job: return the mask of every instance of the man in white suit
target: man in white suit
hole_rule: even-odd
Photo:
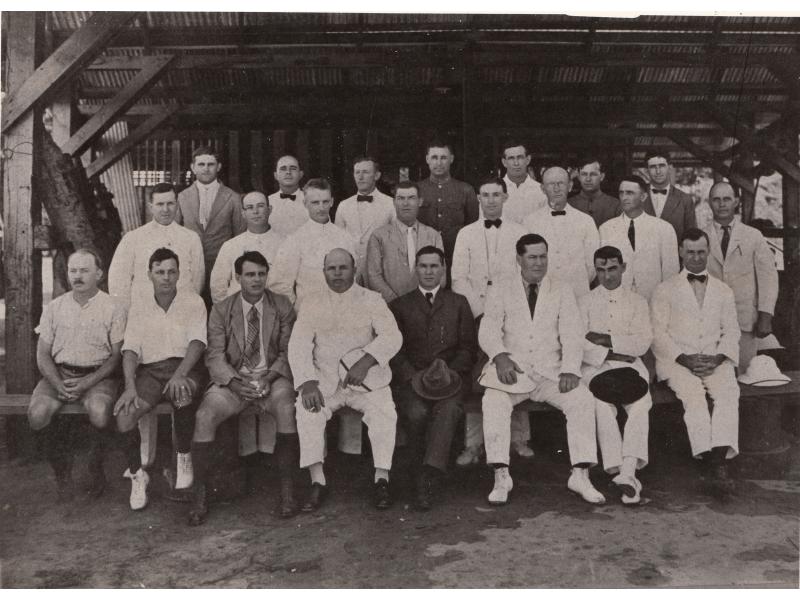
[[[277,234],[285,237],[293,233],[308,220],[309,216],[304,204],[305,196],[304,191],[299,186],[304,174],[296,157],[289,155],[283,155],[276,161],[274,177],[279,186],[279,190],[268,196],[269,204],[272,209],[271,224]]]
[[[692,454],[695,458],[705,459],[712,469],[712,481],[716,491],[730,491],[731,485],[727,470],[727,460],[738,455],[738,410],[739,390],[734,370],[738,362],[740,333],[733,291],[724,283],[708,274],[709,239],[706,233],[693,227],[685,232],[680,244],[680,252],[684,267],[680,273],[666,280],[657,287],[651,302],[651,318],[654,334],[654,350],[658,377],[666,382],[682,402]],[[713,399],[713,411],[709,412],[706,393]]]
[[[368,428],[375,468],[374,505],[380,509],[389,508],[392,502],[388,486],[394,448],[397,417],[388,378],[384,386],[367,388],[361,387],[371,368],[389,369],[389,361],[402,347],[402,337],[392,313],[380,295],[355,284],[355,261],[349,251],[337,247],[324,257],[324,275],[328,288],[317,295],[300,314],[291,335],[288,350],[289,363],[298,395],[296,406],[297,427],[300,440],[300,467],[309,469],[312,483],[311,494],[301,510],[308,512],[318,509],[328,493],[323,468],[326,423],[337,409],[347,406],[363,413],[363,420]],[[339,364],[345,355],[355,349],[363,350],[363,356],[350,367],[340,382]]]
[[[599,231],[601,244],[613,246],[621,250],[626,268],[623,272],[622,286],[639,294],[649,301],[656,286],[664,280],[680,272],[675,230],[669,223],[644,212],[644,202],[647,197],[647,184],[639,176],[631,175],[622,178],[619,185],[619,196],[622,207],[623,214],[609,220],[602,224]]]
[[[535,233],[548,240],[550,268],[552,275],[568,283],[578,298],[589,291],[591,282],[595,277],[593,257],[594,252],[599,246],[599,236],[597,228],[592,217],[574,208],[567,203],[570,181],[567,171],[559,167],[551,167],[545,171],[542,177],[544,191],[548,199],[549,205],[527,216],[523,224],[528,232]]]
[[[492,286],[516,275],[519,269],[516,259],[516,242],[527,232],[522,226],[504,218],[504,208],[508,198],[506,181],[496,178],[489,178],[480,183],[478,197],[483,218],[466,226],[459,231],[455,245],[452,269],[452,290],[467,297],[474,318],[478,320],[483,314],[486,295]],[[483,440],[482,419],[480,414],[468,413],[465,419],[465,449],[457,459],[457,465],[462,466],[477,463],[483,452]],[[530,426],[527,413],[515,412],[512,419],[512,448],[520,457],[529,458],[534,455],[528,444],[530,437]]]
[[[619,249],[613,246],[602,246],[595,253],[595,267],[599,285],[578,300],[582,323],[586,331],[581,377],[587,387],[595,376],[613,369],[633,368],[646,384],[649,380],[649,374],[641,358],[652,344],[652,332],[647,301],[640,295],[622,285],[627,266]],[[624,436],[620,435],[616,405],[598,399],[596,403],[597,436],[602,456],[604,471],[616,475],[612,481],[622,490],[622,501],[626,504],[637,504],[640,500],[641,485],[635,472],[648,464],[649,411],[652,405],[649,389],[644,396],[623,406],[627,414]]]
[[[479,331],[479,345],[489,358],[499,384],[487,388],[482,400],[483,422],[488,463],[494,467],[495,483],[488,499],[491,504],[505,504],[514,485],[508,471],[510,435],[510,422],[513,406],[527,399],[546,402],[564,412],[567,420],[567,435],[572,472],[567,484],[569,489],[594,505],[606,501],[589,480],[589,468],[597,463],[596,432],[594,398],[580,380],[584,333],[575,297],[568,285],[548,275],[548,242],[537,234],[526,234],[517,242],[516,252],[522,275],[492,287]],[[526,392],[510,393],[495,388],[526,384]]]
[[[740,201],[730,184],[721,182],[714,185],[708,194],[713,216],[713,223],[705,229],[710,241],[710,254],[708,262],[708,269],[711,275],[725,282],[733,290],[741,333],[739,363],[740,372],[746,371],[757,350],[757,338],[762,338],[772,333],[772,318],[778,294],[778,275],[773,254],[762,234],[756,229],[742,223],[735,213]]]

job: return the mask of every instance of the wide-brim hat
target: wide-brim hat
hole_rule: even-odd
[[[367,392],[372,391],[386,387],[390,384],[392,376],[391,369],[387,366],[375,365],[369,369],[365,378],[362,384],[358,386],[347,386],[351,389],[358,391]],[[338,373],[340,381],[343,381],[351,367],[366,354],[362,348],[356,348],[349,351],[339,359]]]
[[[618,406],[630,404],[644,397],[649,390],[649,384],[636,370],[630,367],[624,367],[607,370],[593,377],[589,384],[590,392],[599,400]]]
[[[461,391],[462,381],[460,375],[454,370],[449,368],[443,359],[437,357],[428,368],[417,372],[412,378],[411,383],[413,389],[417,395],[425,399],[432,400],[440,400],[452,397]]]
[[[533,381],[524,373],[516,373],[517,381],[515,384],[506,384],[500,381],[497,375],[497,371],[493,362],[490,361],[485,364],[481,373],[478,379],[478,383],[485,388],[494,389],[508,393],[524,394],[529,393],[536,387]],[[512,360],[514,356],[509,356]]]
[[[784,385],[792,380],[781,372],[773,358],[766,355],[758,355],[751,360],[746,372],[738,377],[738,381],[744,384],[761,387],[772,387]]]

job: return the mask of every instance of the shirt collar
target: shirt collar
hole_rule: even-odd
[[[717,233],[721,234],[723,230],[723,225],[715,220],[712,219],[712,222]],[[731,229],[732,233],[734,226],[738,223],[740,219],[739,215],[734,215],[733,219],[728,225]]]
[[[440,285],[438,285],[434,288],[429,290],[426,290],[420,286],[418,286],[419,291],[423,294],[423,296],[428,293],[432,293],[433,295],[433,299],[434,301],[440,289]]]
[[[632,218],[628,217],[624,212],[621,215],[625,224],[629,224],[632,221],[641,220],[643,216],[643,215],[647,214],[644,212],[640,213],[637,217]]]
[[[215,180],[208,184],[204,184],[197,180],[195,182],[198,188],[208,191],[213,191],[218,189],[220,185],[219,180],[215,178]]]
[[[709,273],[707,269],[705,269],[705,270],[699,273],[694,273],[694,275],[699,276],[704,276],[708,277]],[[691,273],[685,268],[684,267],[681,271],[681,275],[685,277],[689,274]]]
[[[251,304],[245,300],[244,296],[242,294],[241,298],[243,310],[246,318],[249,312],[254,305],[261,316],[263,313],[264,296],[257,302],[255,304]]]
[[[662,196],[665,198],[669,195],[671,189],[671,185],[669,182],[666,187],[664,189],[666,193]],[[649,188],[651,197],[653,196],[652,192],[653,188],[651,184]]]
[[[401,233],[406,235],[408,230],[412,229],[415,233],[417,230],[418,221],[415,221],[413,225],[409,226],[404,223],[398,219],[394,219]]]
[[[179,227],[178,223],[174,220],[168,225],[163,225],[159,223],[153,218],[150,223],[156,229],[161,230],[174,229],[175,227]]]
[[[503,178],[508,188],[511,187],[518,189],[532,184],[533,180],[529,174],[526,177],[521,184],[518,185],[509,178],[507,174]]]

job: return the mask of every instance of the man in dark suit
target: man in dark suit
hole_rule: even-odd
[[[415,267],[420,287],[390,302],[390,306],[403,337],[403,347],[390,363],[393,371],[394,396],[413,456],[413,463],[416,469],[416,508],[427,511],[431,506],[432,486],[441,473],[446,471],[453,437],[458,423],[463,413],[462,398],[471,389],[470,373],[476,359],[477,342],[471,309],[465,297],[441,287],[445,262],[442,250],[433,246],[426,246],[417,251]]]
[[[204,521],[208,511],[206,499],[206,479],[210,450],[219,424],[254,403],[264,412],[273,415],[277,425],[276,455],[281,483],[280,517],[291,517],[297,511],[293,495],[293,478],[299,467],[299,446],[294,407],[295,395],[287,355],[288,343],[296,316],[289,300],[266,289],[268,266],[266,259],[257,251],[247,251],[235,261],[235,273],[242,290],[214,305],[208,322],[208,344],[205,360],[212,383],[206,391],[197,413],[192,448],[194,472],[194,505],[190,513],[189,525],[199,525]]]
[[[191,169],[197,180],[178,195],[179,213],[178,222],[199,235],[202,243],[205,265],[206,279],[202,295],[207,306],[211,306],[209,287],[209,280],[216,258],[223,243],[246,231],[246,222],[241,212],[240,195],[220,182],[217,177],[222,165],[217,154],[209,147],[201,147],[193,151]]]
[[[690,196],[670,183],[670,174],[671,168],[668,153],[663,151],[652,151],[646,155],[646,163],[650,180],[650,189],[644,204],[644,209],[646,213],[662,219],[670,223],[676,231],[676,237],[679,241],[685,231],[696,226],[696,219],[693,200]]]

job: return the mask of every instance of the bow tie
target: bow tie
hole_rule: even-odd
[[[296,198],[296,194],[290,194],[280,193],[280,198],[283,199],[291,199],[293,202]]]
[[[494,227],[498,228],[502,225],[502,221],[501,219],[497,219],[493,220],[486,219],[485,221],[484,219],[484,225],[486,229],[491,229],[489,228]]]
[[[357,202],[367,202],[371,203],[373,200],[373,196],[371,195],[357,195]]]
[[[705,283],[708,276],[704,275],[698,275],[690,273],[687,273],[687,278],[690,283],[693,281],[697,281],[701,283]]]
[[[661,195],[665,195],[667,194],[667,190],[665,189],[652,189],[651,187],[651,194]]]
[[[564,210],[553,210],[555,211],[551,211],[551,215],[554,216],[564,216],[566,215],[566,211]]]

